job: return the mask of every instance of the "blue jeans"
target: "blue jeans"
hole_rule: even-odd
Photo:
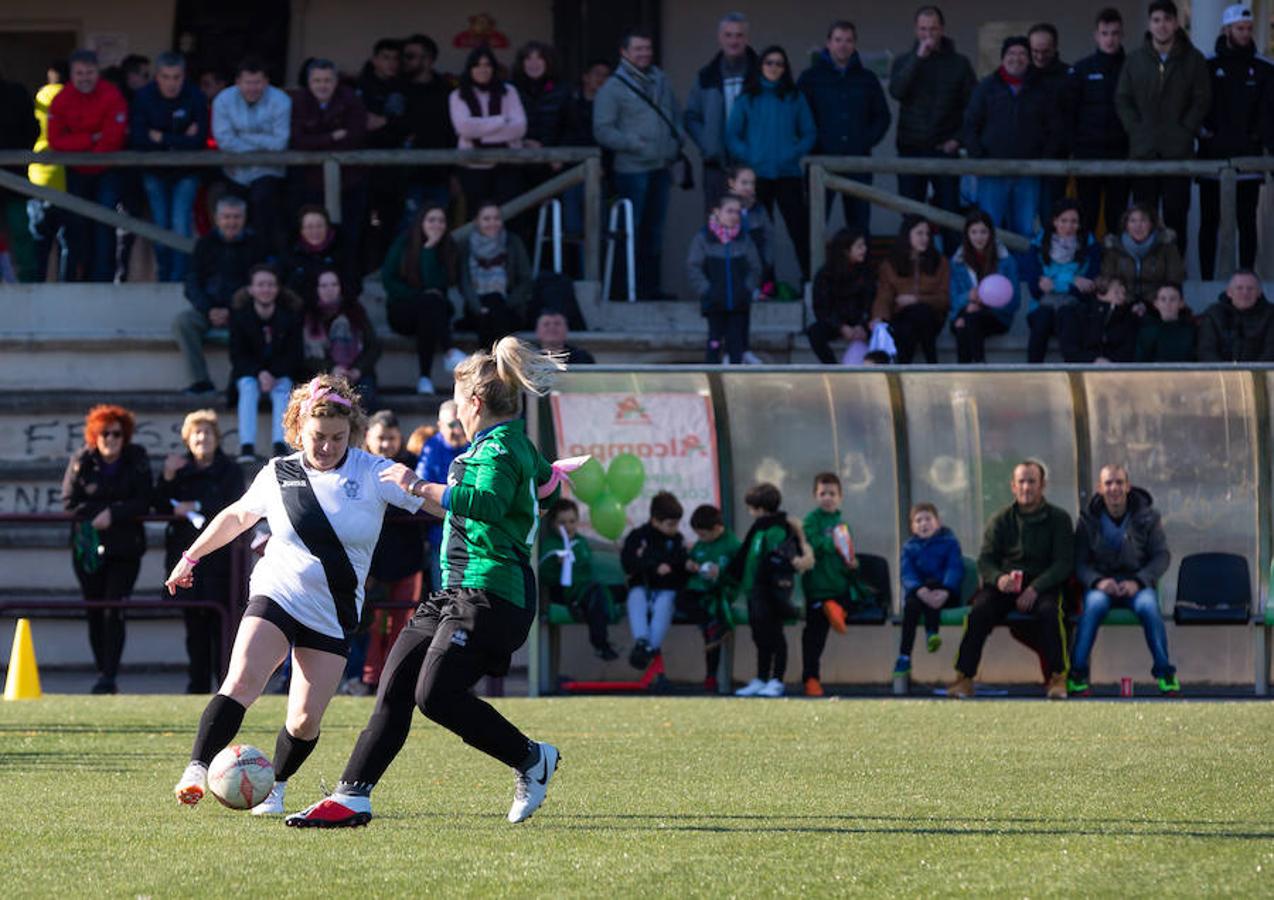
[[[636,278],[639,296],[653,297],[660,291],[663,232],[668,206],[671,180],[667,168],[635,173],[614,173],[615,189],[619,196],[632,201],[634,210]]]
[[[1009,177],[979,177],[977,181],[977,205],[990,216],[997,227],[1006,227],[1011,231],[1028,238],[1034,234],[1035,222],[1040,200],[1040,182],[1038,177],[1013,176]]]
[[[173,179],[151,174],[143,174],[142,183],[151,212],[152,219],[157,226],[170,229],[182,236],[189,237],[193,234],[193,208],[199,184],[198,177],[186,176]],[[180,282],[184,280],[189,261],[189,255],[156,243],[155,250],[158,282]]]
[[[1169,661],[1165,629],[1160,613],[1157,593],[1154,588],[1144,588],[1131,598],[1112,598],[1104,592],[1094,589],[1086,592],[1083,610],[1076,632],[1075,645],[1071,669],[1073,679],[1086,682],[1088,676],[1089,659],[1098,629],[1107,613],[1112,607],[1131,608],[1141,621],[1146,642],[1153,659],[1152,674],[1156,678],[1173,676],[1175,669]]]
[[[240,444],[256,444],[257,414],[261,391],[257,376],[245,376],[238,379],[236,383],[238,390],[238,421]],[[272,443],[282,443],[284,439],[283,418],[293,385],[291,379],[284,377],[276,378],[275,384],[270,392],[272,412],[271,419]]]
[[[78,281],[113,282],[116,274],[116,230],[114,226],[102,224],[79,215],[70,214],[68,226],[68,274],[70,279]],[[115,211],[121,199],[119,172],[111,171],[88,175],[68,168],[66,172],[68,193]]]

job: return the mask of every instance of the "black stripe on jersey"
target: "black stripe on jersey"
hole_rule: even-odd
[[[459,587],[463,582],[463,578],[470,559],[467,532],[467,518],[448,511],[449,525],[448,541],[442,552],[447,566],[447,575],[446,582],[449,587]],[[453,460],[448,469],[448,484],[459,484],[463,482],[463,475],[467,464],[462,456]]]
[[[347,638],[359,625],[356,599],[357,577],[344,546],[318,501],[304,468],[298,459],[276,459],[274,464],[283,506],[294,530],[311,553],[320,561],[335,605],[338,621]]]

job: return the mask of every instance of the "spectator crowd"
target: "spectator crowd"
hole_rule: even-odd
[[[592,60],[574,85],[562,79],[553,46],[529,40],[508,67],[486,45],[472,49],[457,77],[435,70],[439,47],[426,35],[379,40],[357,76],[345,76],[329,58],[306,59],[292,88],[270,83],[271,61],[247,57],[229,74],[189,71],[180,53],[133,56],[107,71],[87,49],[49,67],[48,84],[31,99],[15,84],[1,85],[4,146],[106,154],[127,149],[156,155],[154,167],[30,166],[30,180],[149,220],[195,242],[192,254],[156,245],[156,278],[183,283],[190,306],[172,324],[195,394],[212,390],[200,348],[210,332],[231,332],[231,347],[269,356],[267,394],[320,363],[343,371],[374,397],[379,344],[359,299],[364,274],[379,268],[388,298],[391,330],[416,340],[421,391],[431,391],[435,354],[454,365],[453,330],[469,328],[484,342],[534,325],[554,286],[531,278],[528,217],[504,224],[498,206],[555,174],[553,165],[478,164],[344,169],[340,224],[327,218],[320,168],[261,165],[185,168],[161,163],[168,152],[601,146],[610,196],[632,201],[638,289],[642,299],[669,298],[662,284],[664,228],[673,182],[693,183],[688,145],[698,151],[706,221],[686,252],[687,279],[708,323],[707,361],[750,362],[750,306],[792,292],[774,273],[779,215],[815,304],[809,345],[822,362],[937,361],[937,336],[950,328],[962,364],[984,361],[986,341],[1010,330],[1025,293],[1029,362],[1043,361],[1053,340],[1066,361],[1270,360],[1271,307],[1264,296],[1248,297],[1257,250],[1256,212],[1262,175],[1244,172],[1237,188],[1237,278],[1196,323],[1185,305],[1165,321],[1156,295],[1184,281],[1191,182],[1185,176],[1056,178],[1009,172],[966,183],[949,174],[898,175],[899,194],[966,217],[963,232],[908,218],[879,266],[872,261],[869,205],[844,196],[845,231],[829,242],[826,266],[810,273],[808,198],[800,162],[808,154],[870,157],[895,121],[885,88],[860,57],[857,26],[838,19],[825,32],[825,47],[802,66],[776,43],[753,49],[747,17],[729,12],[717,23],[717,51],[696,74],[684,101],[658,65],[652,32],[636,27],[623,32],[616,63]],[[1094,18],[1093,51],[1071,65],[1062,61],[1057,28],[1044,21],[1003,40],[998,69],[981,79],[947,34],[943,9],[926,4],[915,11],[913,45],[893,58],[887,88],[896,106],[896,150],[901,158],[1180,160],[1260,156],[1274,143],[1274,69],[1257,51],[1252,10],[1239,3],[1225,8],[1213,56],[1193,48],[1173,0],[1152,0],[1142,37],[1126,45],[1120,11],[1104,8]],[[111,281],[130,278],[131,242],[112,228],[42,202],[7,196],[9,277],[40,281],[53,266],[63,280]],[[1201,178],[1197,262],[1205,281],[1216,272],[1221,182]],[[249,273],[267,265],[279,289],[273,314],[254,295]],[[583,227],[583,190],[563,197],[567,231]],[[1033,239],[1030,250],[1010,254],[995,237],[998,227]],[[244,337],[272,315],[287,319],[267,343]],[[1011,295],[984,297],[983,282],[994,274],[1010,281]],[[460,218],[474,223],[462,241],[448,236]]]

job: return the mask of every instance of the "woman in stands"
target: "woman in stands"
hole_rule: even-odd
[[[165,460],[161,476],[156,486],[154,504],[157,512],[176,515],[176,519],[168,524],[165,538],[166,568],[170,571],[180,559],[181,552],[195,540],[204,522],[214,517],[244,492],[244,482],[241,470],[220,448],[221,435],[216,410],[202,409],[187,414],[180,432],[187,452],[170,454]],[[215,685],[222,656],[220,621],[207,609],[186,609],[184,613],[189,664],[186,694],[208,694]],[[180,591],[179,598],[212,602],[223,606],[225,616],[231,613],[226,601],[230,593],[230,555],[227,549],[207,556],[194,576],[191,588]]]
[[[465,303],[466,317],[472,328],[477,331],[481,347],[491,346],[500,338],[524,327],[532,291],[531,267],[525,246],[519,237],[506,229],[498,204],[484,201],[478,206],[473,229],[461,249],[459,264],[459,287]]]
[[[312,289],[321,271],[332,270],[339,272],[344,280],[352,284],[359,281],[353,254],[347,250],[339,231],[332,223],[329,215],[324,207],[316,204],[306,204],[298,210],[296,236],[285,259],[282,269],[286,287],[301,297]]]
[[[435,390],[431,377],[435,350],[444,349],[446,367],[450,372],[466,357],[451,344],[451,320],[453,312],[447,293],[457,284],[459,255],[455,242],[449,238],[446,210],[437,205],[426,205],[414,216],[408,229],[392,243],[382,267],[382,283],[385,290],[389,326],[397,333],[415,338],[419,369],[418,393],[433,394]]]
[[[337,270],[328,268],[319,272],[312,290],[305,295],[302,334],[303,352],[302,377],[307,378],[326,372],[346,380],[355,386],[365,407],[374,409],[377,380],[375,367],[382,351],[381,343],[365,309],[356,295],[346,294],[346,287]]]
[[[452,125],[458,137],[458,149],[520,148],[527,129],[527,118],[516,89],[499,78],[499,62],[490,48],[484,45],[469,53],[457,88],[449,95],[449,110]],[[511,199],[521,191],[522,177],[516,165],[474,164],[458,167],[457,172],[468,210],[472,210],[487,197],[502,203]]]
[[[249,600],[235,640],[227,676],[202,715],[189,764],[174,790],[179,803],[196,805],[204,794],[208,763],[236,736],[247,707],[254,702],[291,648],[292,674],[286,722],[278,735],[273,760],[277,784],[267,799],[252,810],[256,814],[282,813],[285,784],[317,745],[321,718],[341,679],[349,649],[349,638],[360,618],[367,575],[387,504],[416,512],[422,499],[408,495],[399,485],[416,477],[409,469],[358,449],[367,422],[357,394],[346,380],[325,374],[294,390],[285,418],[288,443],[302,448],[301,452],[269,460],[246,493],[216,516],[181,555],[165,583],[170,593],[193,584],[195,570],[202,560],[266,518],[272,534],[263,558],[252,571]],[[388,480],[379,476],[392,469]]]
[[[133,413],[117,405],[98,405],[89,410],[84,425],[85,446],[69,461],[61,486],[64,509],[75,517],[71,532],[73,568],[85,602],[120,602],[130,598],[147,544],[140,517],[149,510],[152,480],[146,449],[130,441],[136,428]],[[124,611],[119,608],[90,608],[87,613],[90,642],[99,678],[90,690],[95,694],[117,694],[116,680],[125,639]]]
[[[985,342],[988,337],[1005,334],[1009,329],[1020,302],[1019,274],[1015,259],[997,238],[992,218],[981,209],[974,209],[966,216],[961,245],[951,259],[950,272],[951,329],[956,339],[958,363],[985,363]],[[1008,304],[994,308],[983,305],[978,295],[978,288],[984,278],[996,273],[1008,279],[1014,291]]]
[[[443,588],[422,603],[395,643],[386,662],[371,720],[360,736],[334,795],[285,820],[295,827],[348,827],[366,824],[371,818],[370,793],[406,741],[415,707],[474,747],[515,770],[515,796],[507,818],[513,824],[529,818],[542,802],[560,757],[556,747],[530,739],[470,690],[483,675],[504,675],[512,655],[526,640],[538,606],[535,579],[530,562],[538,528],[539,504],[549,505],[557,498],[559,477],[528,439],[521,415],[522,391],[544,395],[563,364],[512,337],[505,337],[490,352],[476,352],[455,370],[457,415],[473,446],[452,463],[447,485],[404,477],[398,483],[414,496],[425,498],[425,510],[444,517]],[[397,469],[382,473],[383,480],[400,476]]]
[[[934,247],[932,225],[922,217],[907,215],[903,220],[891,252],[879,269],[876,295],[871,314],[873,327],[880,320],[889,323],[897,348],[897,363],[910,364],[917,349],[921,349],[928,364],[937,363],[936,338],[947,316],[950,303],[948,260]]]

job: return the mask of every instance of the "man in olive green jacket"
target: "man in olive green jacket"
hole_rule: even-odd
[[[1116,109],[1130,142],[1131,160],[1187,160],[1195,157],[1195,140],[1211,105],[1211,82],[1207,61],[1178,25],[1177,10],[1172,0],[1155,0],[1149,4],[1148,30],[1141,47],[1129,51],[1119,79],[1116,95]],[[1186,229],[1190,199],[1190,180],[1183,176],[1161,176],[1134,179],[1134,200],[1157,210],[1161,201],[1163,223],[1174,231],[1179,252],[1185,259],[1187,238]]]
[[[1015,610],[1032,617],[1038,630],[1041,651],[1049,668],[1048,698],[1065,700],[1067,663],[1060,591],[1072,571],[1074,530],[1069,514],[1044,500],[1046,475],[1042,462],[1026,459],[1015,467],[1010,485],[1016,502],[995,515],[987,524],[977,566],[983,586],[970,611],[956,663],[957,679],[948,690],[948,697],[964,698],[973,696],[973,680],[979,666],[982,649],[993,628]]]

